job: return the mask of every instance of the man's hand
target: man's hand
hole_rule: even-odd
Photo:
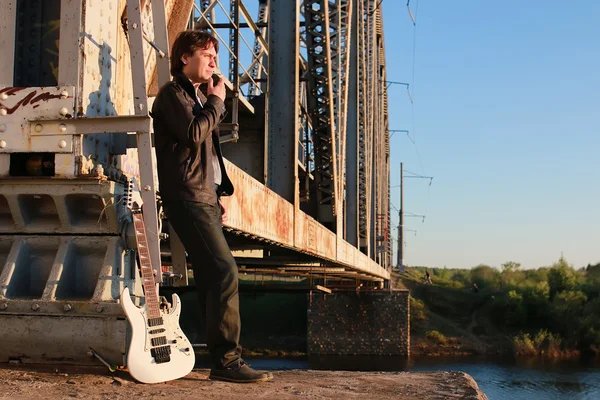
[[[208,81],[208,85],[207,92],[210,97],[211,93],[212,95],[216,95],[218,97],[223,101],[225,101],[226,94],[226,90],[224,82],[224,79],[219,79],[218,83],[214,86],[212,76]]]
[[[219,201],[219,207],[220,205],[222,215],[221,218],[222,223],[228,222],[227,221],[227,214],[226,209],[220,200]]]

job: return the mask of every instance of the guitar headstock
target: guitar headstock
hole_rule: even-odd
[[[130,177],[128,180],[125,192],[126,207],[133,212],[141,212],[143,203],[141,196],[139,187],[137,181],[134,177]]]

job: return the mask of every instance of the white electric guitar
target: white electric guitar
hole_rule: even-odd
[[[157,383],[177,379],[187,375],[193,369],[195,362],[195,355],[191,344],[179,326],[179,320],[181,309],[181,304],[178,295],[173,293],[171,310],[163,310],[159,301],[153,270],[147,245],[146,234],[141,208],[142,202],[137,185],[134,179],[130,179],[126,196],[127,206],[132,212],[145,297],[145,305],[140,309],[132,302],[129,288],[125,287],[121,296],[121,303],[132,329],[131,339],[126,357],[126,365],[132,377],[141,383]]]

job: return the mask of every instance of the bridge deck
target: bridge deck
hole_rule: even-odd
[[[326,275],[332,278],[382,281],[390,279],[390,273],[355,247],[329,230],[312,218],[230,162],[226,162],[227,171],[235,187],[235,195],[221,199],[227,209],[228,220],[224,226],[230,235],[246,239],[246,248],[276,248],[288,250],[286,258],[248,257],[238,258],[238,263],[242,269],[249,271],[277,273],[283,275],[312,275],[317,276]]]

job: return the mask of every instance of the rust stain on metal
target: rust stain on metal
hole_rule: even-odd
[[[317,231],[317,235],[316,235],[318,246],[315,250],[317,254],[321,255],[330,259],[336,259],[336,252],[337,242],[335,234],[334,234],[326,228],[319,224],[319,225],[315,225]],[[318,224],[316,221],[315,224]]]
[[[290,216],[285,210],[283,206],[279,201],[277,204],[275,211],[275,231],[278,238],[285,239],[289,236],[289,232],[293,229],[290,225],[294,220],[290,220]]]
[[[232,197],[225,197],[221,200],[227,208],[228,216],[227,226],[240,231],[243,235],[268,239],[285,246],[289,246],[298,250],[329,261],[344,264],[349,267],[366,273],[389,278],[383,270],[373,261],[308,215],[297,208],[234,165],[226,160],[226,167],[230,178],[236,189]]]
[[[316,222],[311,219],[308,220],[307,233],[307,240],[306,244],[308,249],[315,250],[316,250]]]

